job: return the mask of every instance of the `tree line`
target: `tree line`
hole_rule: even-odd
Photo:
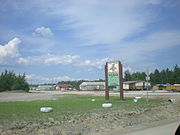
[[[151,73],[149,74],[150,78],[149,82],[153,85],[158,84],[168,84],[166,83],[173,84],[180,84],[180,67],[179,69],[178,65],[175,65],[173,69],[170,70],[169,68],[161,70],[156,69]],[[138,72],[130,73],[129,70],[127,70],[124,72],[124,76],[123,80],[126,81],[138,81],[136,80],[146,81],[146,76],[147,76],[145,72]],[[79,88],[79,85],[83,82],[90,82],[92,81],[82,80],[79,80],[75,81],[62,81],[57,83],[60,84],[70,84],[75,88]],[[103,82],[106,80],[100,79],[98,80],[92,80],[94,81],[99,82]]]
[[[0,91],[4,91],[19,90],[24,90],[28,92],[29,90],[29,84],[27,83],[25,74],[21,75],[20,74],[18,75],[13,72],[14,71],[9,71],[5,70],[5,71],[1,73],[0,78]]]
[[[173,69],[171,69],[171,70],[167,68],[168,69],[164,69],[160,71],[157,69],[154,70],[154,72],[150,73],[150,81],[152,85],[159,84],[168,84],[166,83],[173,84],[180,84],[180,67],[179,69],[178,65],[175,65]],[[145,81],[146,77],[146,73],[144,72],[140,72],[130,73],[127,69],[125,72],[124,81],[133,81],[140,80]]]

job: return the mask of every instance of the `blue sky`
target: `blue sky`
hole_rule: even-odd
[[[105,62],[115,60],[120,60],[123,65],[123,70],[129,69],[131,72],[140,71],[144,71],[148,68],[152,71],[156,68],[160,69],[171,68],[176,64],[180,64],[180,16],[180,0],[135,0],[131,1],[119,0],[55,0],[23,0],[0,0],[0,72],[4,71],[5,69],[12,70],[17,73],[26,73],[28,81],[31,83],[54,82],[63,80],[94,79],[104,78],[104,68]]]

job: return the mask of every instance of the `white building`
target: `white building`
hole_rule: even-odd
[[[147,82],[143,81],[127,81],[123,82],[123,89],[126,90],[143,90],[147,88]],[[151,85],[150,84],[149,82],[148,85],[149,89]]]
[[[53,85],[40,85],[35,89],[38,90],[54,90],[55,88],[55,86]]]
[[[105,88],[105,82],[84,82],[79,86],[80,90],[104,90]]]

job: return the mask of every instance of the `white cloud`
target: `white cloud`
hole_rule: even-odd
[[[102,69],[106,63],[106,62],[110,61],[110,58],[102,58],[102,59],[88,60],[83,61],[74,65],[79,66],[87,66],[94,67],[100,69]]]
[[[6,66],[13,65],[19,63],[20,56],[19,52],[18,47],[21,42],[22,41],[18,38],[15,38],[13,39],[6,44],[4,45],[0,45],[0,65],[4,65]]]
[[[56,83],[60,81],[68,81],[79,80],[83,80],[80,78],[78,79],[72,78],[68,76],[64,76],[50,77],[46,77],[38,75],[33,74],[30,74],[26,75],[26,78],[29,83],[37,84],[40,83]]]
[[[51,65],[64,64],[62,65],[72,64],[78,59],[81,57],[77,55],[58,55],[50,54],[38,56],[34,56],[22,57],[19,51],[18,47],[21,42],[22,41],[18,38],[14,38],[14,39],[10,41],[5,45],[0,45],[0,65],[8,66],[23,65],[37,65],[42,64],[47,65]]]
[[[135,72],[131,69],[133,68],[128,67],[130,66],[126,67],[123,66],[123,73],[128,70],[130,73]]]
[[[48,28],[41,26],[43,27],[40,27],[36,28],[34,33],[33,34],[34,36],[38,36],[49,37],[53,35],[53,33],[49,27],[46,27]]]
[[[57,65],[59,64],[66,65],[70,64],[76,66],[90,66],[98,68],[102,68],[108,60],[110,60],[111,59],[107,58],[92,60],[86,60],[81,62],[80,60],[80,56],[78,55],[59,55],[49,54],[37,56],[34,56],[22,57],[20,53],[19,52],[18,47],[21,42],[21,40],[17,38],[14,38],[14,39],[8,42],[8,44],[4,45],[5,46],[0,45],[0,65],[6,65],[10,66],[19,65],[41,65],[39,64],[48,65]]]
[[[81,57],[77,55],[60,55],[46,54],[48,55],[37,56],[33,56],[25,57],[20,59],[21,62],[27,65],[37,65],[41,64],[48,65],[56,65],[60,64],[64,65],[73,64],[75,62],[77,62],[75,61]]]
[[[55,55],[47,54],[49,55],[45,56],[44,61],[44,63],[49,65],[50,64],[65,64],[63,65],[70,64],[71,64],[77,59],[81,57],[77,55],[72,56],[74,55]]]

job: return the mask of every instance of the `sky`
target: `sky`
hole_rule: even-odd
[[[121,61],[123,67],[123,71],[128,70],[131,72],[144,72],[148,69],[152,72],[155,68],[160,69],[173,68],[175,64],[180,65],[180,0],[94,0],[12,0],[0,0],[0,73],[6,69],[19,74],[25,73],[29,83],[54,83],[60,81],[88,79],[86,80],[104,79],[104,66],[107,61]]]

